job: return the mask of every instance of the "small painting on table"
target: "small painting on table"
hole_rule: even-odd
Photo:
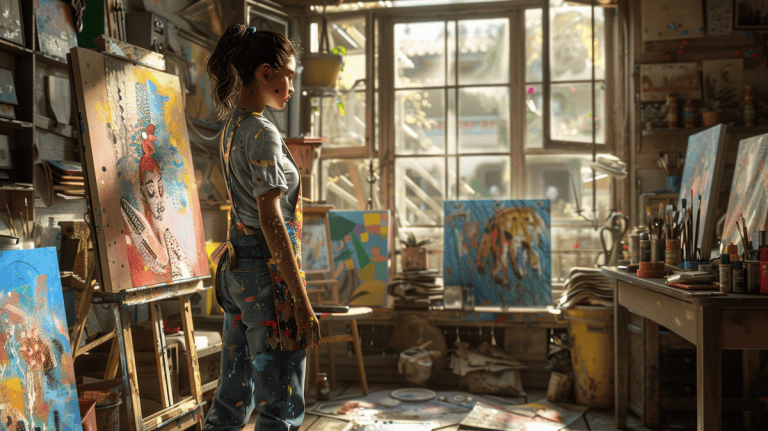
[[[466,201],[445,201],[444,258],[444,280],[446,285],[473,285],[474,305],[543,306],[551,304],[551,269],[550,200],[470,200]]]
[[[390,211],[330,211],[328,215],[335,272],[338,281],[337,288],[340,304],[354,306],[387,306],[388,254],[390,239]]]
[[[699,227],[698,233],[694,232],[694,237],[698,238],[694,247],[700,249],[703,259],[708,260],[711,248],[714,243],[715,229],[715,224],[717,220],[718,197],[724,160],[724,154],[726,142],[726,125],[721,124],[689,136],[683,174],[677,208],[682,211],[682,200],[686,199],[688,208],[692,209],[693,219]],[[699,208],[698,197],[701,196],[701,210],[700,221],[698,214]]]
[[[69,3],[61,0],[34,0],[38,44],[40,50],[43,54],[57,59],[66,62],[66,55],[71,48],[78,46],[73,10]]]
[[[747,239],[753,243],[752,249],[758,249],[759,231],[768,229],[768,134],[761,135],[741,140],[738,151],[723,230],[721,252],[725,250],[725,246],[732,243],[738,245],[742,253],[745,248],[736,225],[737,221],[743,232],[742,215],[746,223]]]
[[[3,429],[28,430],[81,430],[81,419],[63,296],[56,251],[53,247],[24,250],[0,251],[0,320],[2,327],[0,334],[0,406],[2,413]]]

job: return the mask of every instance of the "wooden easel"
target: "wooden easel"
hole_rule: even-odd
[[[98,255],[90,267],[85,289],[78,307],[78,320],[73,329],[70,337],[72,345],[73,359],[108,341],[113,341],[103,380],[110,380],[116,377],[119,365],[122,365],[123,385],[126,391],[127,409],[132,431],[185,429],[194,425],[197,430],[202,430],[202,392],[189,296],[204,289],[200,279],[180,284],[149,288],[128,292],[112,293],[96,292],[97,280],[101,279]],[[149,303],[157,367],[163,410],[147,417],[142,417],[131,327],[127,307],[139,305]],[[186,344],[187,360],[192,394],[176,403],[172,400],[172,384],[159,300],[179,297],[181,317]],[[89,309],[92,302],[114,304],[115,330],[92,341],[81,348],[80,345]]]
[[[333,209],[333,205],[320,205],[312,204],[305,204],[303,208],[304,223],[305,225],[313,219],[318,219],[322,221],[325,230],[326,246],[326,251],[328,259],[327,265],[327,269],[315,270],[304,270],[307,277],[307,287],[322,286],[329,286],[331,289],[332,304],[338,305],[339,301],[337,289],[336,290],[337,281],[334,275],[333,260],[328,212]],[[317,295],[317,304],[322,303],[322,294],[326,289],[316,289],[312,288],[307,290],[308,295]],[[316,274],[323,278],[315,278]]]

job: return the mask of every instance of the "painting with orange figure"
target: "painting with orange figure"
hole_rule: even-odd
[[[115,292],[128,289],[177,284],[210,276],[201,213],[179,77],[88,50],[73,48],[71,54],[84,148],[84,170],[87,175],[102,273],[106,292]]]
[[[56,252],[54,248],[38,248],[27,250],[0,251],[0,320],[3,324],[3,334],[0,338],[0,383],[0,404],[6,429],[26,430],[43,429],[53,430],[57,429],[78,430],[82,429],[69,335],[62,327],[66,327],[65,306]]]
[[[718,193],[714,192],[720,190],[721,175],[725,159],[724,153],[726,144],[726,125],[721,124],[689,136],[683,173],[677,208],[682,209],[682,199],[686,199],[687,207],[693,209],[692,213],[695,220],[699,206],[697,197],[701,194],[701,219],[699,223],[698,242],[696,247],[701,249],[703,258],[709,260],[710,250],[715,243],[715,225],[717,221]],[[693,201],[690,200],[693,193]]]
[[[742,140],[739,145],[738,151],[726,214],[721,243],[727,245],[732,243],[739,245],[740,254],[745,250],[735,222],[741,222],[743,215],[747,231],[747,239],[753,243],[752,249],[757,249],[759,239],[758,235],[760,230],[768,230],[768,161],[768,133]]]
[[[467,200],[467,201],[444,201],[445,220],[443,264],[444,281],[446,285],[472,285],[476,305],[539,306],[551,305],[551,241],[550,200]]]
[[[388,262],[388,253],[390,249],[390,211],[329,211],[329,220],[333,258],[333,264],[336,269],[337,286],[339,301],[342,305],[363,306],[385,306],[387,302]]]

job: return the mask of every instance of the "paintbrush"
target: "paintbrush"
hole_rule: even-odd
[[[747,225],[744,217],[742,213],[741,215],[743,234],[743,240],[745,255],[746,256],[747,251],[752,249],[751,241],[749,241]]]
[[[7,203],[6,204],[6,208],[9,216],[10,226],[13,232],[14,237],[15,236],[19,236],[18,235],[17,231],[13,222],[13,218],[9,207]]]
[[[647,222],[649,230],[649,234],[653,235],[653,225],[652,223],[653,219],[651,210],[650,206],[646,206],[647,218]]]
[[[696,222],[694,236],[694,250],[697,256],[696,255],[695,259],[701,259],[701,250],[698,243],[699,232],[701,219],[701,196],[699,193],[698,198],[698,204]]]
[[[665,237],[665,230],[664,232],[665,223],[664,223],[666,218],[665,215],[665,208],[663,204],[664,203],[660,203],[659,208],[659,237],[661,238]]]

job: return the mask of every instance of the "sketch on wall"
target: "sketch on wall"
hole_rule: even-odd
[[[63,296],[57,257],[55,248],[39,248],[27,250],[0,251],[0,336],[0,410],[2,414],[3,429],[30,430],[81,430],[81,419]]]
[[[735,108],[737,111],[742,97],[743,81],[743,59],[727,59],[725,60],[706,60],[702,61],[702,69],[704,98],[706,103],[710,105],[714,103],[719,104],[720,109]]]
[[[707,32],[707,36],[729,35],[732,31],[733,9],[733,0],[706,0],[706,10]]]
[[[390,216],[388,211],[329,211],[329,222],[334,266],[338,282],[337,287],[340,305],[369,306],[386,306],[387,300],[388,264],[388,254],[390,239]]]
[[[78,108],[82,116],[84,151],[98,242],[99,257],[107,291],[180,283],[209,275],[200,207],[178,77],[87,50],[76,48],[72,50],[73,76],[77,92]]]
[[[701,0],[677,0],[673,1],[644,1],[641,5],[642,33],[643,41],[661,41],[704,37],[705,33],[702,3]]]
[[[686,63],[648,64],[640,65],[641,83],[641,102],[666,101],[668,94],[675,94],[679,100],[697,100],[701,98],[701,94],[699,82],[699,75],[696,62],[688,62]]]
[[[551,267],[550,200],[470,200],[466,201],[445,201],[444,258],[443,270],[445,285],[473,285],[475,305],[540,306],[551,304]]]

